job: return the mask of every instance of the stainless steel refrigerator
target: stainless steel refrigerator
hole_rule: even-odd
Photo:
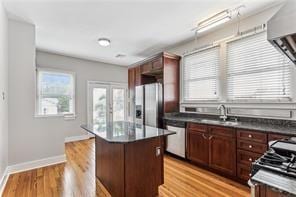
[[[162,84],[158,83],[152,83],[154,84],[149,84],[138,86],[136,86],[135,93],[135,122],[141,124],[154,127],[161,127],[161,119],[163,111],[162,105],[163,101],[163,97]]]

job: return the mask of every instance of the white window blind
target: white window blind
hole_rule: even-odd
[[[37,102],[38,106],[37,115],[54,115],[74,113],[74,99],[75,95],[74,86],[74,76],[73,74],[56,71],[37,69],[37,79],[38,83],[37,85],[38,89],[37,94]]]
[[[217,83],[219,56],[219,47],[213,47],[184,57],[183,72],[183,97],[184,101],[205,100],[218,100],[217,89]]]
[[[228,100],[239,100],[243,99],[248,100],[289,100],[291,96],[291,89],[290,85],[291,81],[291,64],[289,60],[272,46],[267,40],[266,32],[263,32],[250,36],[228,43],[227,52],[227,84]]]

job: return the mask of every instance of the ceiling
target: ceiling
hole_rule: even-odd
[[[97,0],[5,0],[5,6],[11,18],[20,18],[36,26],[36,45],[38,49],[71,56],[109,63],[126,66],[134,63],[150,56],[176,44],[193,38],[194,34],[191,30],[197,22],[218,12],[228,8],[234,8],[242,4],[247,7],[241,12],[245,16],[253,14],[262,10],[279,2],[279,0],[170,0],[116,0],[103,1]],[[111,39],[111,45],[107,47],[103,47],[98,44],[97,39],[103,37]],[[123,54],[127,56],[123,58],[114,57],[119,54]]]

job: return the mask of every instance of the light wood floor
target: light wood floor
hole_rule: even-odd
[[[67,143],[66,148],[67,162],[64,164],[60,164],[15,174],[10,176],[2,197],[32,197],[36,196],[40,197],[44,196],[81,197],[93,197],[95,196],[106,197],[110,196],[101,184],[95,179],[94,140],[85,140],[83,141]],[[170,157],[165,157],[164,167],[165,175],[165,184],[159,188],[159,196],[164,197],[182,197],[211,196],[215,197],[222,196],[231,196],[235,197],[246,196],[250,196],[248,188],[239,184],[186,163]]]

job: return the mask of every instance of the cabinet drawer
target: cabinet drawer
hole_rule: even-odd
[[[246,140],[259,143],[267,143],[267,134],[258,132],[251,131],[245,130],[237,130],[237,136],[238,140]]]
[[[266,144],[256,143],[248,141],[238,140],[237,143],[237,147],[240,149],[253,152],[257,153],[262,154],[267,150],[267,146]]]
[[[210,126],[209,127],[209,133],[215,135],[229,137],[235,137],[235,129],[226,127]]]
[[[246,181],[249,180],[251,171],[251,165],[238,164],[237,167],[237,176],[241,179]]]
[[[268,134],[268,141],[271,141],[284,139],[290,137],[286,135],[274,134]]]
[[[237,162],[241,164],[249,165],[261,156],[261,154],[255,153],[249,151],[237,150]]]
[[[187,124],[187,129],[191,130],[192,131],[204,132],[205,134],[207,131],[207,126],[205,125],[192,123],[188,123],[190,124]]]

